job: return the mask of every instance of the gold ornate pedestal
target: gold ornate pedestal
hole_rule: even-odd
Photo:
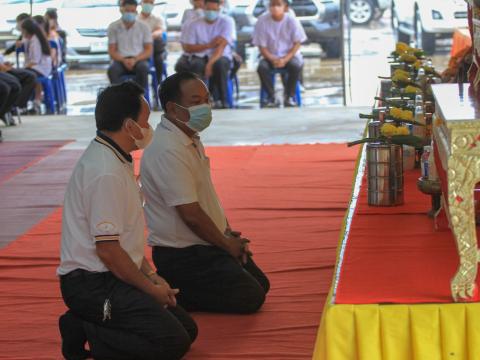
[[[470,84],[440,84],[432,86],[436,104],[436,117],[433,127],[433,134],[435,143],[438,149],[442,167],[446,174],[448,194],[444,194],[445,209],[449,220],[450,227],[456,240],[460,263],[458,270],[451,282],[452,297],[456,301],[470,301],[477,290],[475,283],[479,258],[479,252],[477,243],[474,204],[474,190],[476,185],[480,180],[480,104],[469,93]]]

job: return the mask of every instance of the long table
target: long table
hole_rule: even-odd
[[[314,359],[323,360],[371,360],[478,359],[480,348],[480,303],[454,303],[451,295],[450,280],[460,264],[454,237],[449,229],[442,231],[435,230],[433,222],[427,215],[431,200],[416,189],[416,181],[420,175],[418,170],[405,172],[405,205],[391,208],[369,207],[367,203],[367,190],[365,180],[365,148],[362,147],[359,154],[349,210],[346,214],[338,248],[335,274],[323,314],[315,348]]]

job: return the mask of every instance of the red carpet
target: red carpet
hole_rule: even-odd
[[[56,151],[61,147],[68,143],[68,141],[11,141],[13,142],[6,141],[0,145],[0,183],[4,182],[34,164],[40,160]]]
[[[457,269],[458,259],[455,240],[449,230],[441,231],[434,231],[433,220],[427,217],[426,212],[430,207],[430,198],[419,192],[416,187],[416,181],[419,176],[419,170],[408,172],[405,176],[405,205],[391,208],[371,207],[367,206],[367,191],[364,177],[355,215],[353,218],[338,287],[335,303],[342,304],[397,303],[403,304],[418,303],[451,303],[450,281]]]
[[[251,239],[256,261],[270,277],[272,288],[262,312],[249,316],[194,314],[200,329],[199,338],[185,359],[282,359],[286,360],[311,359],[322,308],[330,285],[339,230],[349,198],[354,162],[358,149],[349,149],[342,145],[315,145],[311,146],[288,146],[213,148],[206,149],[212,160],[214,180],[232,226],[242,231]],[[58,260],[62,210],[58,210],[8,247],[0,251],[0,310],[2,314],[0,325],[0,359],[60,359],[57,318],[64,310],[55,273]]]

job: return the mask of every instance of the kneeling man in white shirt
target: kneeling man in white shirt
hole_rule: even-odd
[[[141,179],[143,192],[145,196],[145,213],[149,232],[148,244],[153,247],[153,260],[157,268],[157,273],[168,281],[172,286],[180,289],[177,299],[178,303],[188,311],[202,311],[245,314],[256,312],[263,304],[270,286],[268,279],[252,259],[248,246],[249,240],[242,237],[241,233],[231,230],[213,185],[210,172],[210,160],[206,155],[198,133],[208,127],[212,119],[208,88],[195,73],[181,72],[170,76],[161,84],[160,99],[164,113],[162,120],[156,129],[152,144],[144,151],[141,167]]]

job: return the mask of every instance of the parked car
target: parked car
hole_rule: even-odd
[[[436,47],[436,39],[441,38],[451,37],[454,29],[468,26],[467,13],[467,3],[463,0],[438,0],[434,1],[426,0],[392,0],[392,27],[396,35],[398,41],[402,41],[407,43],[413,38],[416,42],[416,46],[424,49],[427,54],[434,54]]]
[[[168,29],[171,31],[181,31],[181,19],[182,21],[184,11],[193,7],[189,0],[168,0],[164,2],[164,12],[166,20],[168,25]]]
[[[366,25],[370,23],[373,19],[380,19],[385,11],[390,8],[391,4],[391,0],[350,0],[345,3],[349,6],[348,12],[350,21],[354,25]]]
[[[340,56],[341,43],[340,38],[341,34],[340,23],[340,0],[291,0],[291,8],[303,26],[307,35],[309,43],[320,43],[328,58],[336,58]],[[237,44],[240,54],[245,47],[245,45],[251,43],[251,38],[256,20],[260,15],[267,11],[268,5],[268,0],[238,1],[230,0],[230,12],[236,21],[238,40]]]
[[[30,0],[0,0],[0,41],[3,45],[8,41],[14,40],[19,36],[19,32],[15,29],[16,25],[16,17],[21,13],[25,13],[30,14],[31,10],[33,15],[43,15],[48,8],[57,8],[59,5],[59,0],[32,0],[32,8],[30,8]]]
[[[107,30],[109,25],[120,18],[120,13],[118,5],[118,0],[65,0],[58,10],[59,22],[62,27],[67,33],[67,62],[72,65],[83,63],[109,63]],[[163,10],[161,6],[165,3],[159,3],[154,10],[155,15],[162,16]]]

